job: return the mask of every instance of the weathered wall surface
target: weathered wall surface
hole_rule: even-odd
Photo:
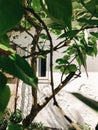
[[[98,101],[98,88],[97,84],[98,80],[98,73],[93,72],[95,73],[90,72],[88,79],[85,74],[84,72],[81,77],[71,82],[56,95],[56,98],[59,104],[64,111],[66,115],[70,117],[74,122],[79,122],[84,123],[84,122],[88,124],[93,128],[95,127],[98,122],[98,114],[90,108],[76,98],[69,93],[72,92],[77,92],[82,94],[97,101]],[[35,119],[35,121],[41,122],[46,125],[49,126],[61,128],[67,130],[67,127],[68,123],[61,114],[58,110],[53,104],[53,103],[52,99],[47,105],[38,115]],[[21,82],[20,81],[18,97],[18,103],[17,101],[18,108],[19,108],[23,111],[23,115],[24,117],[29,113],[31,106],[32,99],[31,96],[31,87]],[[40,83],[38,91],[40,93],[39,96],[39,103],[43,99],[51,93],[51,89],[49,85],[43,84],[41,85]],[[54,73],[55,85],[56,87],[59,82],[60,80],[60,73]],[[13,88],[13,86],[10,87]],[[11,105],[13,103],[9,104]],[[12,100],[12,98],[10,99]],[[12,102],[14,101],[10,101]],[[13,91],[14,93],[14,90]],[[12,109],[12,106],[11,107]]]
[[[87,78],[84,72],[81,77],[81,78],[75,80],[70,83],[58,93],[56,97],[58,102],[63,109],[66,115],[67,114],[73,121],[77,122],[81,122],[81,123],[85,122],[87,123],[94,128],[95,126],[98,122],[98,116],[96,112],[91,109],[83,103],[70,94],[69,92],[77,92],[82,94],[97,101],[98,101],[98,89],[97,85],[98,77],[98,73],[91,73],[93,72],[89,73],[89,77]],[[66,128],[66,122],[64,118],[59,116],[59,113],[55,107],[53,105],[51,101],[41,113],[40,111],[40,113],[36,119],[39,121],[43,121],[44,124],[44,121],[47,125],[58,126],[64,128]],[[58,73],[54,73],[55,81],[55,85],[56,87],[60,79],[60,74]],[[43,93],[45,92],[49,93],[49,88],[46,87],[46,88],[44,88],[44,92],[42,91]],[[44,114],[43,116],[43,113],[46,113],[46,115]],[[46,89],[46,92],[45,90]]]
[[[98,60],[98,56],[95,58],[89,58],[88,56],[87,62],[89,77],[87,78],[84,72],[81,77],[71,82],[64,88],[58,93],[56,97],[59,104],[67,115],[74,121],[77,122],[85,122],[89,124],[93,129],[98,122],[98,114],[84,104],[69,93],[70,92],[78,92],[95,100],[98,101]],[[62,128],[66,130],[67,130],[67,128],[66,126],[68,123],[64,118],[59,112],[55,106],[53,106],[53,101],[50,101],[47,105],[38,115],[35,119],[37,121],[42,122],[46,125],[49,126]],[[25,117],[29,112],[31,107],[32,100],[31,95],[31,87],[25,84],[20,81],[19,85],[18,100],[17,104],[19,109],[20,108],[23,112],[23,116]],[[38,93],[40,93],[39,96],[39,102],[46,96],[51,93],[51,89],[48,81],[48,84],[39,84]],[[24,46],[28,41],[30,44],[31,39],[29,36],[29,38],[25,36],[25,32],[24,34],[23,33],[24,37],[23,39],[22,34],[20,35],[21,37],[17,40],[16,38],[15,42],[20,42],[21,44],[25,43]],[[56,71],[54,71],[54,78],[55,86],[56,88],[59,82],[60,84],[60,73]],[[12,109],[12,105],[14,108],[14,103],[15,85],[11,85],[12,94],[11,101],[9,105]],[[63,54],[56,52],[54,54],[54,67],[55,65],[55,59],[63,56],[61,55]],[[56,45],[56,42],[55,37],[52,37]]]

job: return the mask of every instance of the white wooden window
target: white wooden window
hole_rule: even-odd
[[[41,83],[49,82],[49,70],[50,66],[49,68],[50,64],[49,61],[49,57],[45,58],[38,58],[37,61],[37,75],[39,79],[39,83],[40,83],[43,82]]]

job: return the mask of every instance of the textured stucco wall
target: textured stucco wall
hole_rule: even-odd
[[[98,122],[98,115],[93,110],[89,108],[73,96],[68,92],[78,92],[84,94],[84,95],[96,100],[97,102],[98,100],[98,66],[98,55],[96,58],[92,58],[88,57],[87,62],[89,77],[87,78],[85,74],[85,73],[82,74],[81,78],[79,78],[75,80],[70,83],[63,89],[58,93],[56,97],[58,102],[64,111],[68,116],[72,118],[72,120],[76,122],[78,121],[83,123],[84,122],[88,123],[90,125],[94,128],[95,126]],[[38,115],[35,119],[36,121],[43,122],[45,125],[55,127],[59,127],[64,129],[67,130],[67,128],[66,126],[68,123],[55,107],[52,101],[50,101],[47,105]],[[29,112],[31,108],[32,99],[31,96],[31,87],[25,84],[20,81],[19,85],[18,100],[17,104],[19,109],[23,110],[23,116],[25,117]],[[38,92],[39,94],[39,102],[52,91],[49,84],[39,84]],[[17,44],[18,41],[21,45],[25,46],[29,41],[29,45],[32,40],[31,37],[26,37],[26,34],[24,33],[22,34],[21,34],[19,38],[14,40]],[[54,71],[54,78],[55,88],[60,82],[60,73],[56,71]],[[12,92],[11,101],[8,105],[12,108],[14,100],[15,86],[16,85],[10,85]],[[62,53],[55,52],[54,55],[54,67],[55,65],[55,59],[61,57],[62,57]],[[56,38],[57,37],[53,36],[53,40],[55,43],[53,44],[57,44]],[[84,68],[83,71],[84,72]]]
[[[77,92],[82,94],[88,97],[97,101],[98,101],[98,88],[97,84],[98,80],[98,73],[95,73],[89,72],[89,76],[88,79],[85,73],[82,73],[82,76],[79,78],[71,82],[59,92],[56,96],[56,98],[59,104],[64,111],[66,115],[70,117],[74,122],[82,122],[80,123],[84,124],[84,122],[88,124],[92,127],[92,130],[96,125],[98,122],[98,114],[90,108],[76,98],[72,95],[71,96],[70,92]],[[53,104],[53,103],[52,99],[43,110],[39,113],[35,119],[35,121],[42,122],[44,125],[49,126],[61,128],[66,130],[68,129],[67,127],[68,123],[61,114],[58,110]],[[30,112],[32,100],[31,95],[31,87],[25,84],[20,81],[19,87],[18,100],[17,102],[18,108],[22,110],[23,112],[23,116],[25,117]],[[38,99],[41,105],[41,99],[43,102],[44,97],[49,96],[50,92],[51,94],[51,89],[50,85],[44,84],[40,84],[38,90]],[[54,75],[55,87],[57,86],[60,81],[60,73],[56,72]],[[14,91],[13,85],[10,87],[13,89],[13,93]],[[10,103],[11,109],[12,107],[11,103]],[[14,97],[10,99],[12,100],[14,98]],[[12,102],[14,101],[10,101]]]
[[[56,97],[58,102],[63,109],[66,114],[70,117],[71,117],[72,120],[76,122],[81,122],[81,123],[85,122],[89,124],[93,129],[98,122],[98,116],[96,112],[91,109],[83,103],[69,93],[70,92],[77,92],[82,94],[97,101],[98,101],[98,89],[97,85],[98,77],[98,73],[93,73],[91,72],[90,71],[88,79],[85,74],[84,72],[81,77],[81,78],[75,80],[70,83],[58,93]],[[42,121],[48,125],[57,126],[61,127],[66,128],[66,122],[63,117],[60,117],[59,113],[55,107],[53,105],[51,101],[42,112],[40,112],[39,116],[35,120]],[[60,74],[58,73],[54,73],[55,81],[55,85],[56,87],[59,82],[60,78]],[[49,89],[50,88],[46,87],[46,92],[44,89],[44,92],[42,91],[43,93],[45,92],[49,93]],[[43,116],[43,113],[46,113],[46,115],[44,114]]]

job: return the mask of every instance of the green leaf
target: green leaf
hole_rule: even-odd
[[[62,3],[61,0],[55,0],[57,1],[51,0],[41,0],[41,4],[43,8],[46,12],[52,19],[53,20],[57,23],[66,27],[67,26],[71,31],[71,25],[72,11],[72,1],[70,0],[62,0]]]
[[[93,34],[95,35],[93,35],[89,38],[87,47],[86,48],[86,53],[91,56],[96,56],[98,52],[97,45],[97,41],[96,43],[97,39],[98,38],[96,38],[98,34],[93,32],[91,33]]]
[[[56,60],[56,63],[61,64],[65,63],[63,62],[65,61],[61,58],[60,58]]]
[[[98,102],[95,101],[89,98],[82,95],[78,93],[73,93],[71,94],[80,100],[94,110],[98,112]]]
[[[40,38],[44,39],[49,40],[48,36],[46,34],[42,33],[40,34]]]
[[[90,1],[86,0],[80,0],[80,1],[85,8],[94,16],[98,17],[98,1],[96,0],[88,0]]]
[[[35,11],[40,11],[41,7],[40,0],[32,0],[32,6]]]
[[[3,35],[1,35],[0,38],[0,44],[2,44],[8,47],[10,47],[10,41],[7,35],[5,34]]]
[[[71,64],[67,66],[64,73],[67,74],[69,74],[71,72],[76,72],[77,70],[77,68],[75,64]]]
[[[33,72],[32,68],[30,66],[27,61],[18,55],[17,54],[13,54],[8,57],[9,56],[0,56],[0,67],[6,72],[14,76],[15,77],[16,77],[22,80],[26,83],[30,85],[31,85],[31,86],[36,88],[38,81],[36,77]]]
[[[53,19],[49,18],[42,18],[46,25],[51,28],[54,29],[61,31],[61,30],[65,28],[65,26],[61,25],[60,24],[60,23],[55,22]],[[61,33],[61,32],[60,31],[60,33]]]
[[[4,87],[0,87],[0,117],[1,117],[7,106],[10,98],[10,90],[8,86],[7,85]]]
[[[10,55],[11,53],[15,53],[15,51],[11,48],[10,43],[10,41],[7,35],[5,33],[4,35],[0,35],[0,55]]]
[[[98,26],[98,20],[94,19],[90,20],[92,19],[81,18],[76,20],[79,22],[82,22],[90,25],[94,25]]]
[[[58,66],[55,66],[54,70],[55,68],[57,70],[62,68],[62,65]]]
[[[98,32],[90,32],[90,34],[97,38],[98,38]]]
[[[60,58],[56,60],[56,63],[60,64],[64,64],[62,65],[67,64],[70,63],[68,61],[70,57],[69,55],[66,55],[62,58]]]
[[[0,0],[0,35],[5,33],[11,29],[18,24],[22,17],[23,13],[22,0],[7,0],[3,1],[5,0]]]
[[[3,43],[1,44],[0,45],[0,55],[6,55],[7,56],[13,53],[15,53],[15,52],[12,48],[7,46],[8,45],[4,45]]]
[[[80,31],[78,30],[70,30],[72,31],[65,32],[58,37],[61,38],[67,37],[72,38],[76,36],[76,34]]]
[[[7,83],[7,79],[5,75],[1,72],[0,73],[0,87],[4,87]]]
[[[97,54],[94,52],[94,47],[90,46],[87,46],[86,51],[87,49],[87,53],[89,56],[93,56]]]
[[[78,63],[80,63],[80,67],[82,64],[85,70],[87,75],[88,75],[87,72],[87,68],[86,59],[86,55],[84,51],[83,53],[83,50],[77,46],[76,49],[77,47],[77,54],[78,52],[77,59]]]
[[[9,119],[10,121],[11,122],[17,124],[21,122],[22,120],[22,111],[18,109],[15,110],[17,111],[12,112]]]
[[[72,46],[70,46],[66,49],[68,50],[66,50],[62,53],[66,53],[71,56],[72,55],[77,53],[77,49]]]
[[[8,126],[8,130],[23,130],[22,126],[19,124],[11,124]]]

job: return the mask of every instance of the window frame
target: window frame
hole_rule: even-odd
[[[36,74],[39,80],[39,83],[45,84],[43,83],[49,83],[50,81],[50,77],[49,79],[50,75],[49,77],[50,73],[50,68],[49,55],[48,55],[46,59],[46,76],[39,76],[40,71],[41,71],[39,67],[41,63],[38,62],[41,62],[39,57],[37,60],[37,69]]]

